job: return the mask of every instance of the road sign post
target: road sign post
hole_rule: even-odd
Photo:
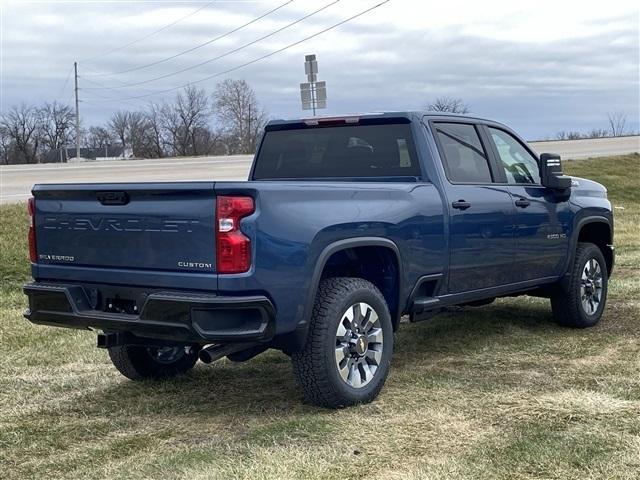
[[[302,107],[303,110],[312,110],[315,117],[316,109],[326,108],[327,93],[326,92],[326,81],[317,81],[318,65],[315,55],[305,55],[305,72],[308,81],[300,84],[300,91]]]

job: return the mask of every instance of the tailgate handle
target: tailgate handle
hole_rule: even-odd
[[[110,191],[104,191],[100,192],[96,192],[96,197],[101,204],[106,205],[125,205],[129,203],[129,196],[126,192]]]

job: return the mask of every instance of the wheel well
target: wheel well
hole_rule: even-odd
[[[613,261],[611,249],[606,246],[611,244],[612,242],[610,226],[606,223],[602,222],[593,222],[585,225],[581,228],[578,237],[578,242],[587,242],[592,243],[599,247],[605,259],[607,266],[608,275],[611,273]]]
[[[358,246],[337,251],[330,256],[324,266],[321,278],[344,276],[358,277],[367,280],[376,286],[385,298],[391,314],[394,330],[398,327],[400,318],[399,299],[399,269],[397,256],[392,249],[381,246]]]

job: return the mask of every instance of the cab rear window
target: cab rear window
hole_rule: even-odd
[[[364,125],[300,128],[271,131],[267,131],[256,159],[253,180],[274,179],[326,178],[353,177],[419,177],[421,173],[409,124],[386,124],[382,125]]]

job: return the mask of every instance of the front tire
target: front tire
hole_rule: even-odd
[[[184,374],[194,366],[198,358],[196,349],[189,347],[148,347],[128,345],[109,347],[108,352],[113,364],[120,373],[131,380],[138,381],[150,379],[156,380],[170,378]]]
[[[564,326],[576,328],[582,328],[591,327],[597,324],[601,318],[606,303],[608,284],[607,268],[603,254],[597,246],[591,243],[578,243],[573,266],[569,276],[560,283],[551,297],[551,302],[553,314],[557,323]]]
[[[292,354],[293,368],[306,400],[316,405],[329,408],[339,408],[372,401],[382,389],[389,371],[393,348],[393,331],[390,313],[384,297],[372,283],[360,278],[337,277],[323,280],[319,285],[306,343],[302,350]]]

